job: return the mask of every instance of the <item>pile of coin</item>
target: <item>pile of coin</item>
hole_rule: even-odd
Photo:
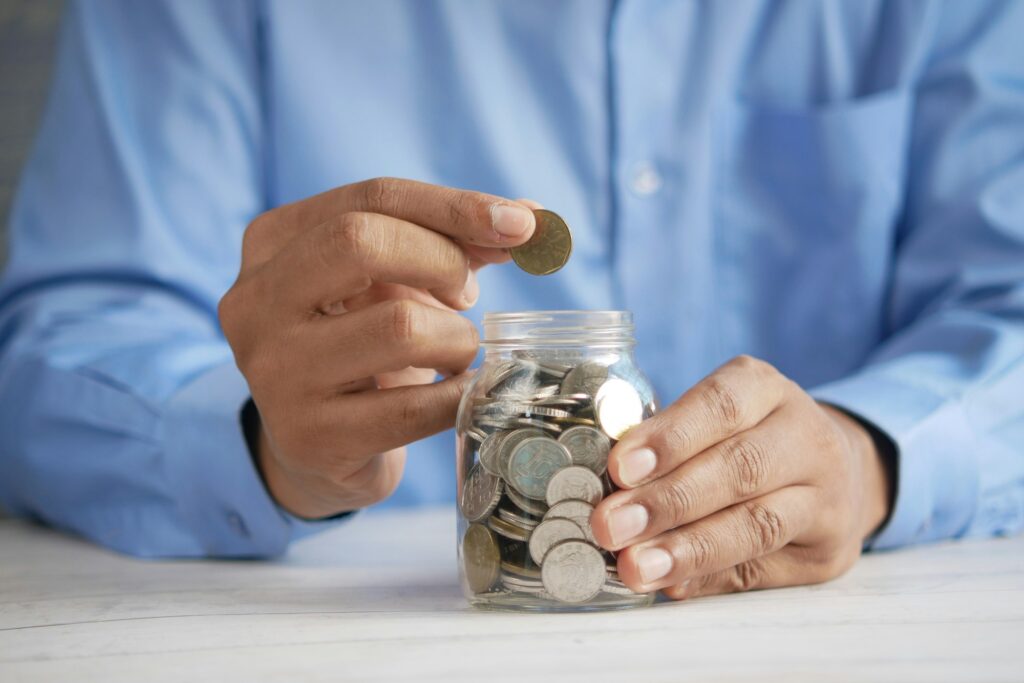
[[[609,451],[618,438],[655,411],[649,385],[629,364],[617,363],[615,358],[563,361],[523,354],[486,369],[479,381],[488,388],[468,398],[460,413],[459,435],[463,439],[464,469],[459,500],[461,513],[468,525],[461,542],[465,579],[475,595],[500,592],[524,594],[560,603],[582,604],[602,594],[633,595],[618,577],[614,555],[597,547],[589,521],[595,505],[614,488],[606,470]]]

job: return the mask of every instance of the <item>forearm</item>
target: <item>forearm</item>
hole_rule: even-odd
[[[30,515],[123,552],[148,556],[267,556],[282,553],[292,539],[309,529],[281,513],[264,489],[247,450],[239,415],[249,391],[211,321],[188,305],[152,291],[84,285],[64,292],[55,291],[8,309],[4,322],[13,328],[0,356],[0,461],[0,503],[13,514]]]

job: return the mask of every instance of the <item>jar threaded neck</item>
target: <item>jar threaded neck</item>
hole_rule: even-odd
[[[557,310],[551,311],[507,312],[485,313],[483,320],[484,337],[481,343],[486,348],[554,347],[577,346],[620,348],[634,346],[634,326],[631,313],[626,311]]]

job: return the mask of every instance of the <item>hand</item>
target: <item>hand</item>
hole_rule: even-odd
[[[470,308],[479,296],[475,271],[484,264],[508,260],[507,248],[527,241],[535,225],[529,205],[484,194],[395,179],[377,179],[342,187],[268,212],[255,219],[244,234],[240,276],[219,304],[219,318],[237,363],[248,382],[262,422],[256,458],[270,493],[288,510],[302,517],[320,517],[369,505],[387,497],[399,483],[404,464],[405,445],[452,426],[468,368],[479,348],[476,327],[454,311]],[[437,372],[451,377],[432,384]]]
[[[622,489],[601,502],[592,516],[593,533],[604,548],[618,551],[618,572],[628,587],[641,593],[661,588],[669,598],[680,599],[701,595],[820,582],[842,574],[858,559],[864,539],[885,520],[889,504],[887,473],[868,433],[855,420],[828,406],[821,405],[766,362],[739,356],[704,379],[666,410],[633,429],[616,445],[609,457],[610,475]]]

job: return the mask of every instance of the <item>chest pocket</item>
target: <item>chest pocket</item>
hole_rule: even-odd
[[[733,353],[748,352],[767,358],[806,386],[838,377],[856,367],[880,337],[896,225],[901,210],[911,98],[906,91],[891,91],[847,102],[797,110],[733,102],[726,106],[717,123],[715,186],[712,211],[719,268],[716,278],[723,304],[723,339]]]

